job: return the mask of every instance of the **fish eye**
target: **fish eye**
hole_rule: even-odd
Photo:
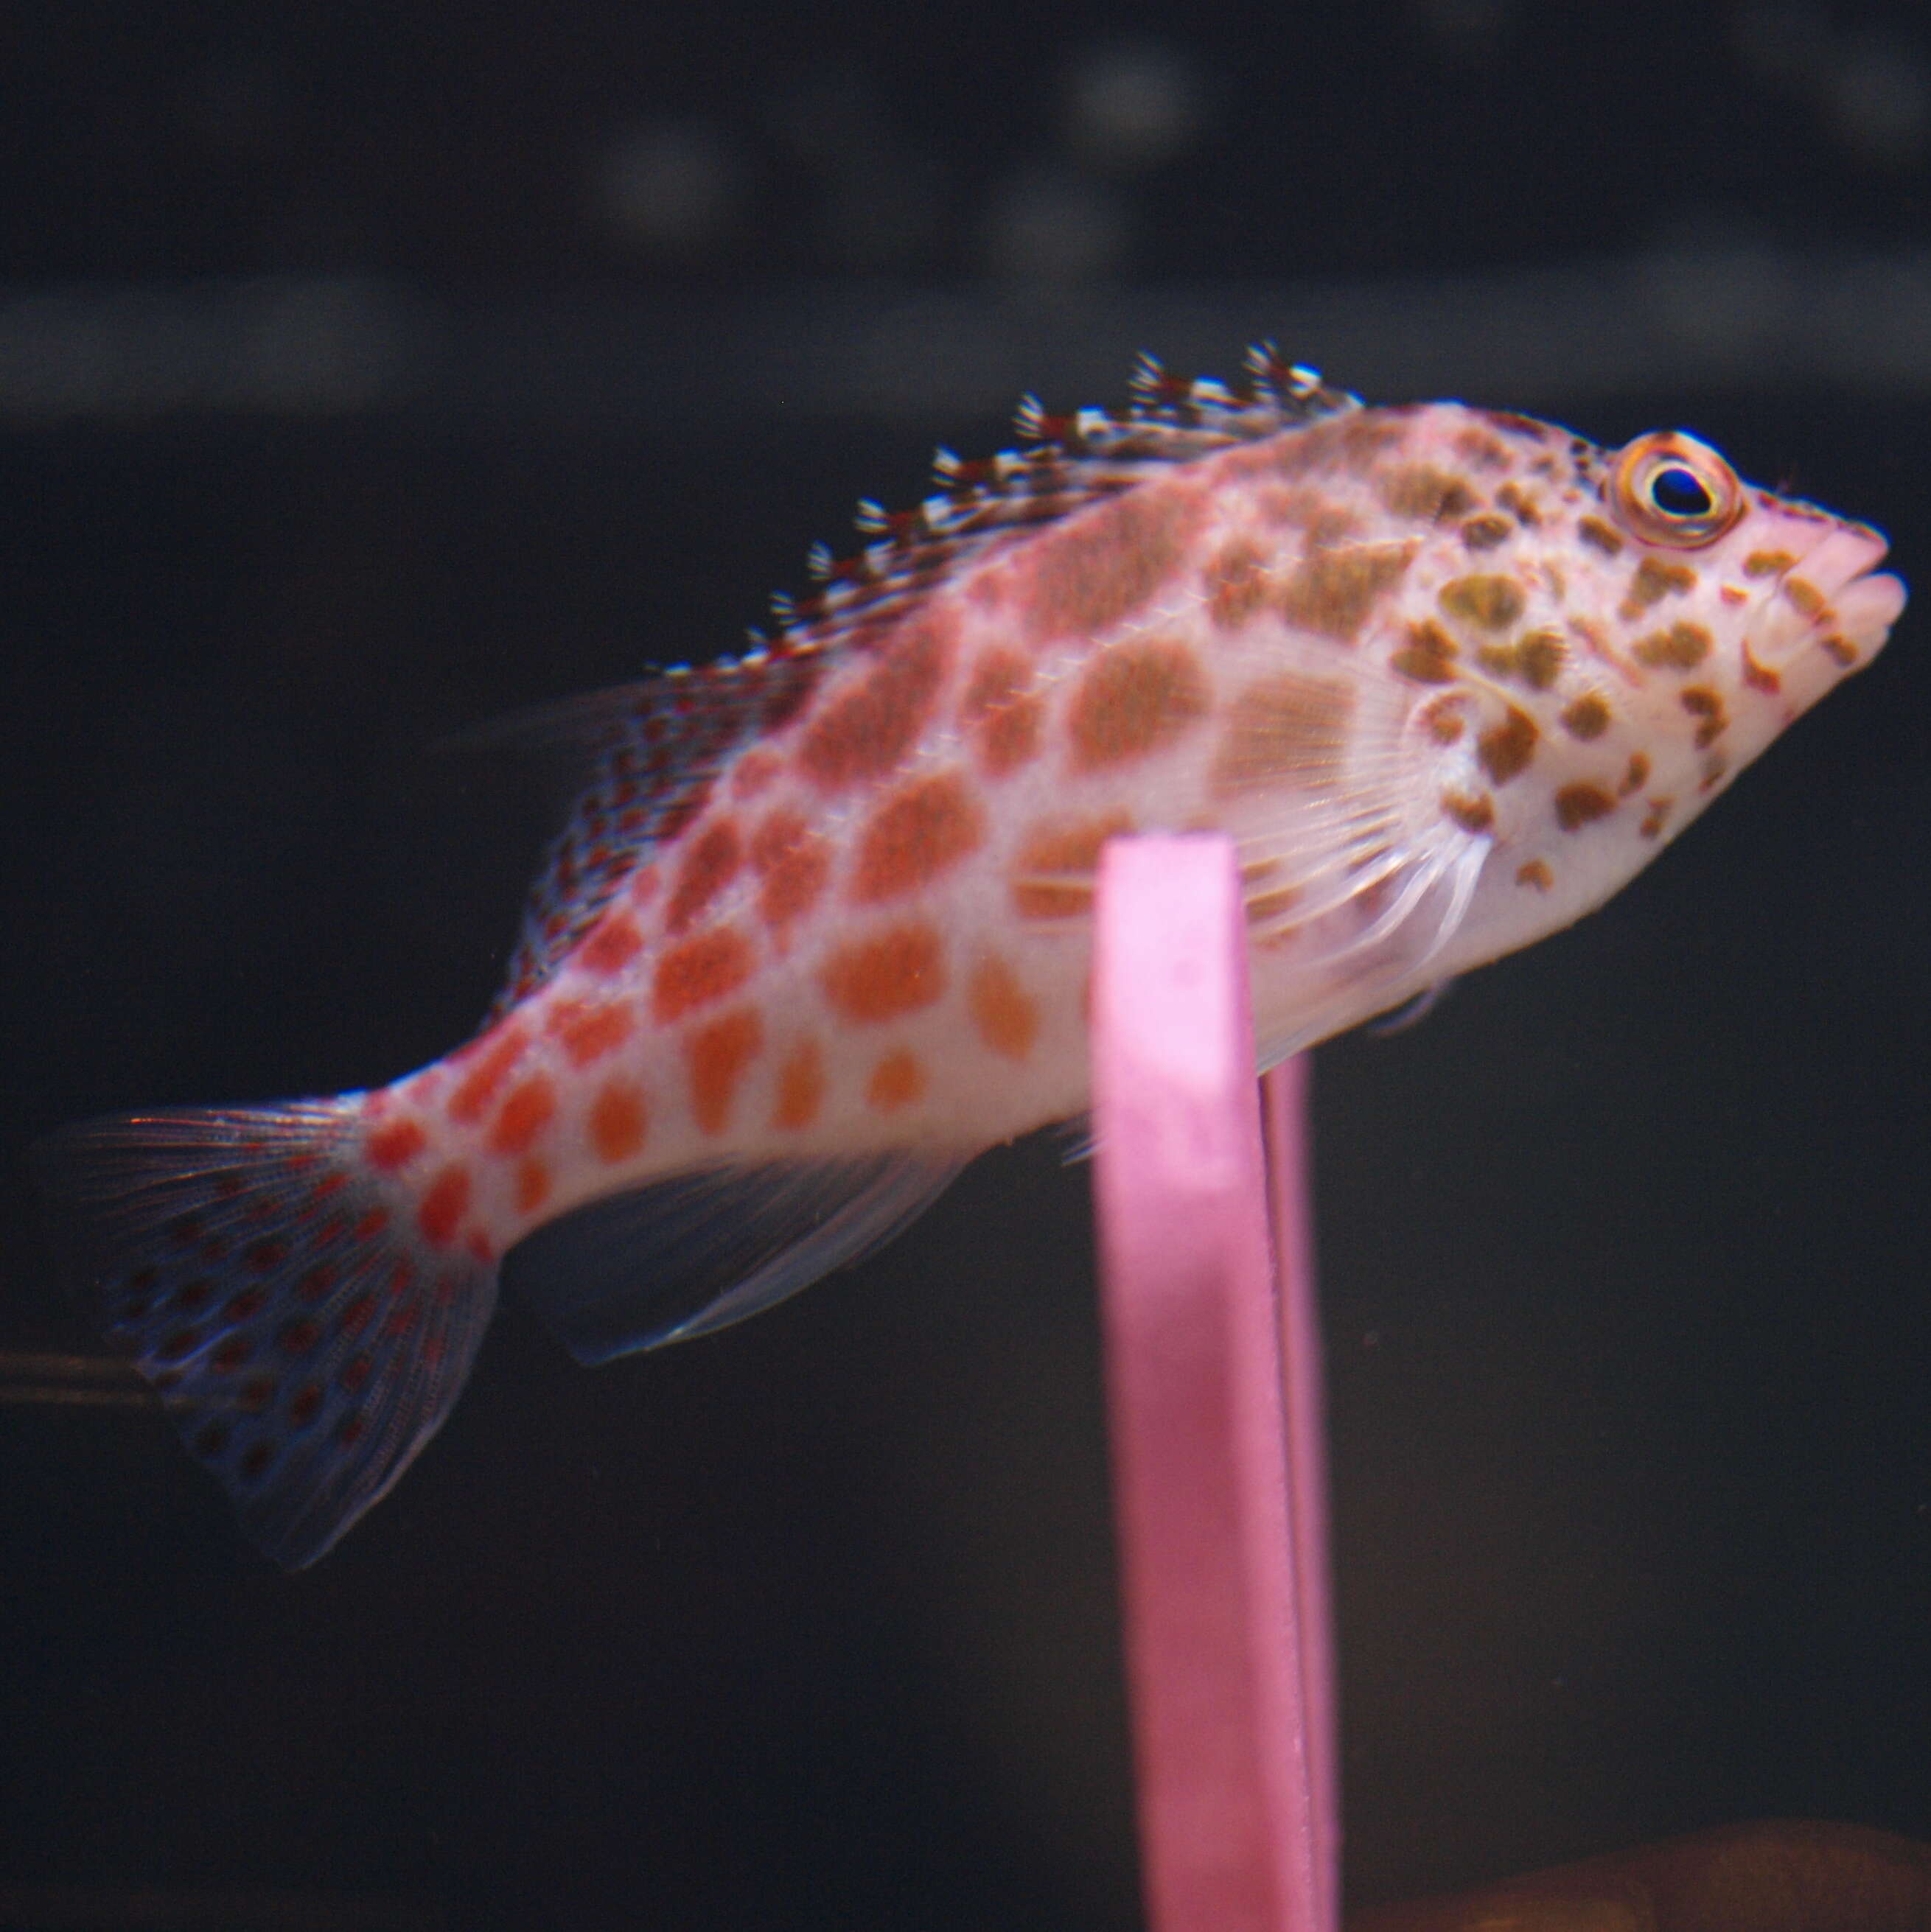
[[[1731,527],[1743,508],[1743,488],[1733,470],[1713,449],[1680,432],[1658,432],[1639,438],[1621,453],[1616,463],[1606,495],[1619,522],[1641,540],[1680,548],[1696,548],[1713,542]]]

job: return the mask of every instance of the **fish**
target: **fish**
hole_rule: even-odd
[[[861,503],[856,554],[812,554],[814,583],[743,656],[668,670],[511,721],[485,736],[575,760],[576,802],[532,890],[503,992],[473,1039],[386,1088],[267,1106],[137,1112],[62,1130],[43,1147],[41,1177],[98,1323],[141,1371],[262,1552],[290,1569],[314,1562],[390,1488],[445,1420],[473,1364],[510,1250],[517,1288],[586,1364],[717,1330],[793,1293],[894,1235],[981,1151],[1089,1107],[1086,1009],[1097,866],[1108,840],[1143,832],[1215,830],[1231,840],[1239,865],[1263,1067],[1570,924],[1626,884],[1793,721],[1881,650],[1906,599],[1875,530],[1743,482],[1718,452],[1684,431],[1654,431],[1609,450],[1549,422],[1450,400],[1374,407],[1263,346],[1239,386],[1177,378],[1145,358],[1125,409],[1054,416],[1026,398],[1014,450],[973,461],[939,451],[932,494],[907,512]]]

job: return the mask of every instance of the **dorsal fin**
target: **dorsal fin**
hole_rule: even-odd
[[[1359,406],[1358,400],[1263,344],[1250,350],[1241,394],[1212,379],[1183,381],[1143,354],[1132,378],[1131,405],[1123,414],[1093,408],[1051,416],[1030,396],[1021,400],[1015,428],[1026,446],[969,462],[941,448],[934,461],[935,494],[909,511],[892,512],[867,500],[858,506],[858,531],[878,539],[844,560],[819,544],[807,556],[812,591],[772,599],[779,633],[740,658],[673,668],[645,680],[515,716],[464,736],[462,742],[567,751],[588,764],[565,828],[550,846],[528,902],[508,976],[489,1016],[491,1022],[542,985],[650,850],[701,812],[716,772],[744,745],[797,712],[830,654],[881,646],[887,632],[969,562],[1142,481],[1155,467],[1188,461]]]
[[[1034,397],[1022,399],[1014,428],[1026,447],[968,461],[941,447],[934,460],[935,493],[911,510],[890,513],[868,500],[858,506],[859,532],[879,538],[851,556],[835,560],[822,545],[811,552],[808,567],[817,587],[803,596],[772,599],[780,638],[793,647],[823,650],[870,644],[960,568],[987,550],[1131,488],[1158,466],[1191,460],[1236,443],[1260,440],[1359,406],[1358,398],[1324,384],[1317,370],[1284,362],[1270,344],[1251,349],[1242,394],[1211,378],[1188,381],[1168,375],[1155,358],[1143,354],[1131,382],[1132,400],[1124,414],[1092,407],[1063,416],[1048,415]]]
[[[468,735],[464,742],[564,752],[587,764],[564,829],[551,844],[530,891],[508,974],[488,1016],[491,1023],[544,983],[656,843],[670,838],[702,808],[717,772],[740,746],[782,723],[801,706],[822,663],[818,653],[779,640],[757,652],[698,668],[678,667],[637,683],[607,689],[518,715]]]

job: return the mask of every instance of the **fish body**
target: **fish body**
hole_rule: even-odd
[[[1143,370],[1131,413],[1021,416],[1032,448],[974,465],[941,454],[940,494],[908,516],[861,512],[877,542],[794,610],[778,640],[741,661],[666,676],[543,714],[508,734],[575,746],[590,775],[533,896],[507,988],[486,1028],[457,1052],[380,1090],[272,1108],[151,1114],[72,1130],[49,1155],[109,1331],[137,1356],[268,1552],[291,1564],[319,1556],[392,1483],[448,1412],[488,1321],[501,1257],[522,1244],[536,1305],[587,1360],[717,1328],[792,1292],[893,1232],[980,1150],[1087,1106],[1086,1000],[1095,866],[1107,838],[1137,831],[1215,829],[1232,837],[1242,865],[1262,1058],[1274,1060],[1567,924],[1616,891],[1801,711],[1880,648],[1905,599],[1875,531],[1746,485],[1704,444],[1664,432],[1608,452],[1551,424],[1450,403],[1371,409],[1260,354],[1245,396]]]

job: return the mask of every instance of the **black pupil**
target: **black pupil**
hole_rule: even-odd
[[[1689,518],[1707,514],[1714,507],[1713,498],[1699,478],[1690,470],[1677,465],[1657,470],[1650,483],[1650,496],[1656,508],[1668,516]]]

